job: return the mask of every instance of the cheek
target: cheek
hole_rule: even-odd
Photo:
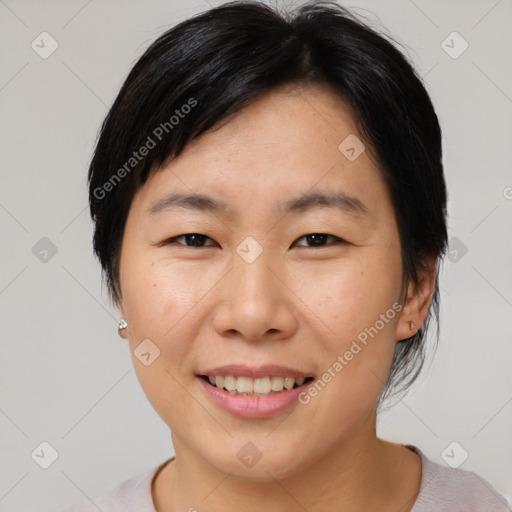
[[[194,345],[188,342],[196,335],[198,303],[209,282],[208,277],[195,270],[193,266],[185,268],[183,263],[152,259],[146,255],[126,252],[128,256],[122,262],[120,277],[123,295],[123,307],[129,326],[129,340],[133,365],[138,379],[149,401],[155,410],[166,423],[179,423],[178,418],[186,417],[186,406],[190,399],[184,387],[183,373],[187,373],[189,354]],[[151,343],[143,350],[151,354],[152,363],[146,365],[139,356],[149,339]]]
[[[308,295],[304,302],[308,303],[328,329],[325,336],[320,338],[319,354],[322,359],[323,372],[320,380],[327,383],[326,403],[344,403],[345,410],[338,413],[344,418],[348,416],[358,418],[371,406],[382,390],[391,366],[396,346],[396,326],[401,308],[398,302],[401,284],[400,258],[394,253],[371,249],[343,265],[339,265],[325,273],[318,272],[312,279],[308,288],[306,281],[298,284],[298,289],[309,290]]]
[[[148,257],[141,256],[136,262],[132,261],[124,267],[121,276],[124,309],[131,324],[139,327],[159,338],[173,327],[183,316],[194,309],[207,289],[213,287],[215,276],[209,276],[200,265],[181,262],[152,259]]]
[[[353,340],[361,331],[374,325],[377,320],[391,308],[399,298],[401,283],[401,275],[399,258],[393,258],[390,252],[386,258],[377,257],[378,250],[372,249],[365,252],[361,251],[356,257],[331,265],[327,264],[309,268],[307,272],[296,275],[293,281],[293,287],[298,290],[304,301],[330,330],[331,336],[337,340]],[[385,328],[378,329],[387,331],[395,325],[397,315],[394,309],[390,314],[391,318],[386,318]]]
[[[167,396],[181,397],[182,388],[177,384],[177,380],[190,379],[197,357],[197,348],[194,340],[200,338],[200,332],[204,327],[209,312],[204,305],[208,303],[209,296],[220,284],[227,271],[219,265],[190,261],[169,261],[164,258],[153,259],[141,254],[140,257],[128,259],[122,268],[121,279],[123,295],[123,305],[129,325],[129,338],[134,366],[139,379],[149,398],[154,400],[163,399]],[[156,345],[159,356],[150,367],[144,366],[136,357],[137,348],[142,340],[150,339]],[[162,393],[161,381],[166,381],[166,392]],[[160,410],[159,406],[152,401],[154,407]]]

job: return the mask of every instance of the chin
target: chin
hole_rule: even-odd
[[[291,446],[287,449],[276,450],[275,446],[269,448],[257,449],[255,445],[251,443],[242,444],[242,448],[237,448],[233,456],[231,449],[218,453],[213,453],[205,454],[205,458],[213,467],[235,479],[262,483],[285,479],[293,476],[297,473],[304,469],[304,461],[298,459],[297,454],[298,449]]]

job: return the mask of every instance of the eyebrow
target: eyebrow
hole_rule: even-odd
[[[275,213],[283,214],[303,212],[311,209],[323,207],[336,208],[346,212],[358,215],[368,215],[368,210],[362,201],[355,197],[349,196],[343,193],[329,192],[317,192],[315,193],[307,193],[301,196],[276,205]],[[201,211],[209,211],[216,213],[233,216],[233,212],[227,203],[204,194],[188,194],[174,193],[166,196],[154,203],[147,211],[153,215],[177,207]]]

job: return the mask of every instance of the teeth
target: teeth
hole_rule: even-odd
[[[282,377],[272,377],[271,380],[271,390],[274,391],[282,391],[284,386],[284,378]]]
[[[237,377],[233,376],[209,376],[208,379],[211,384],[219,388],[227,390],[230,394],[250,396],[270,396],[276,392],[280,392],[284,390],[289,390],[304,384],[305,378],[301,377],[296,379],[291,377],[269,376],[255,379],[248,377],[241,376]]]
[[[254,393],[263,393],[265,394],[270,393],[271,389],[271,385],[270,378],[268,377],[263,377],[265,378],[260,378],[254,379],[253,388]]]
[[[224,380],[224,388],[229,391],[236,391],[237,387],[237,380],[235,377],[231,376],[226,376]]]
[[[292,389],[295,382],[295,380],[294,378],[286,377],[284,380],[284,387],[289,390]]]
[[[253,379],[248,377],[238,377],[236,383],[236,389],[238,393],[252,393],[253,391]],[[221,386],[223,385],[219,386],[217,383],[217,387],[223,387]]]

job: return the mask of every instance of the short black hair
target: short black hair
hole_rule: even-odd
[[[259,97],[282,85],[327,85],[352,107],[358,129],[388,184],[400,234],[404,281],[418,284],[418,274],[432,257],[439,264],[446,248],[446,189],[443,173],[440,125],[428,94],[417,72],[388,36],[383,36],[336,2],[317,1],[304,4],[286,13],[256,1],[233,1],[199,14],[176,25],[153,42],[132,68],[102,125],[88,174],[90,210],[95,225],[94,250],[101,263],[111,299],[115,302],[120,300],[119,265],[124,228],[133,197],[149,176],[183,151],[188,143],[219,123],[224,122]],[[425,358],[425,339],[429,320],[439,314],[438,272],[429,314],[421,329],[412,337],[397,344],[392,369],[381,396],[407,389],[419,374]]]

